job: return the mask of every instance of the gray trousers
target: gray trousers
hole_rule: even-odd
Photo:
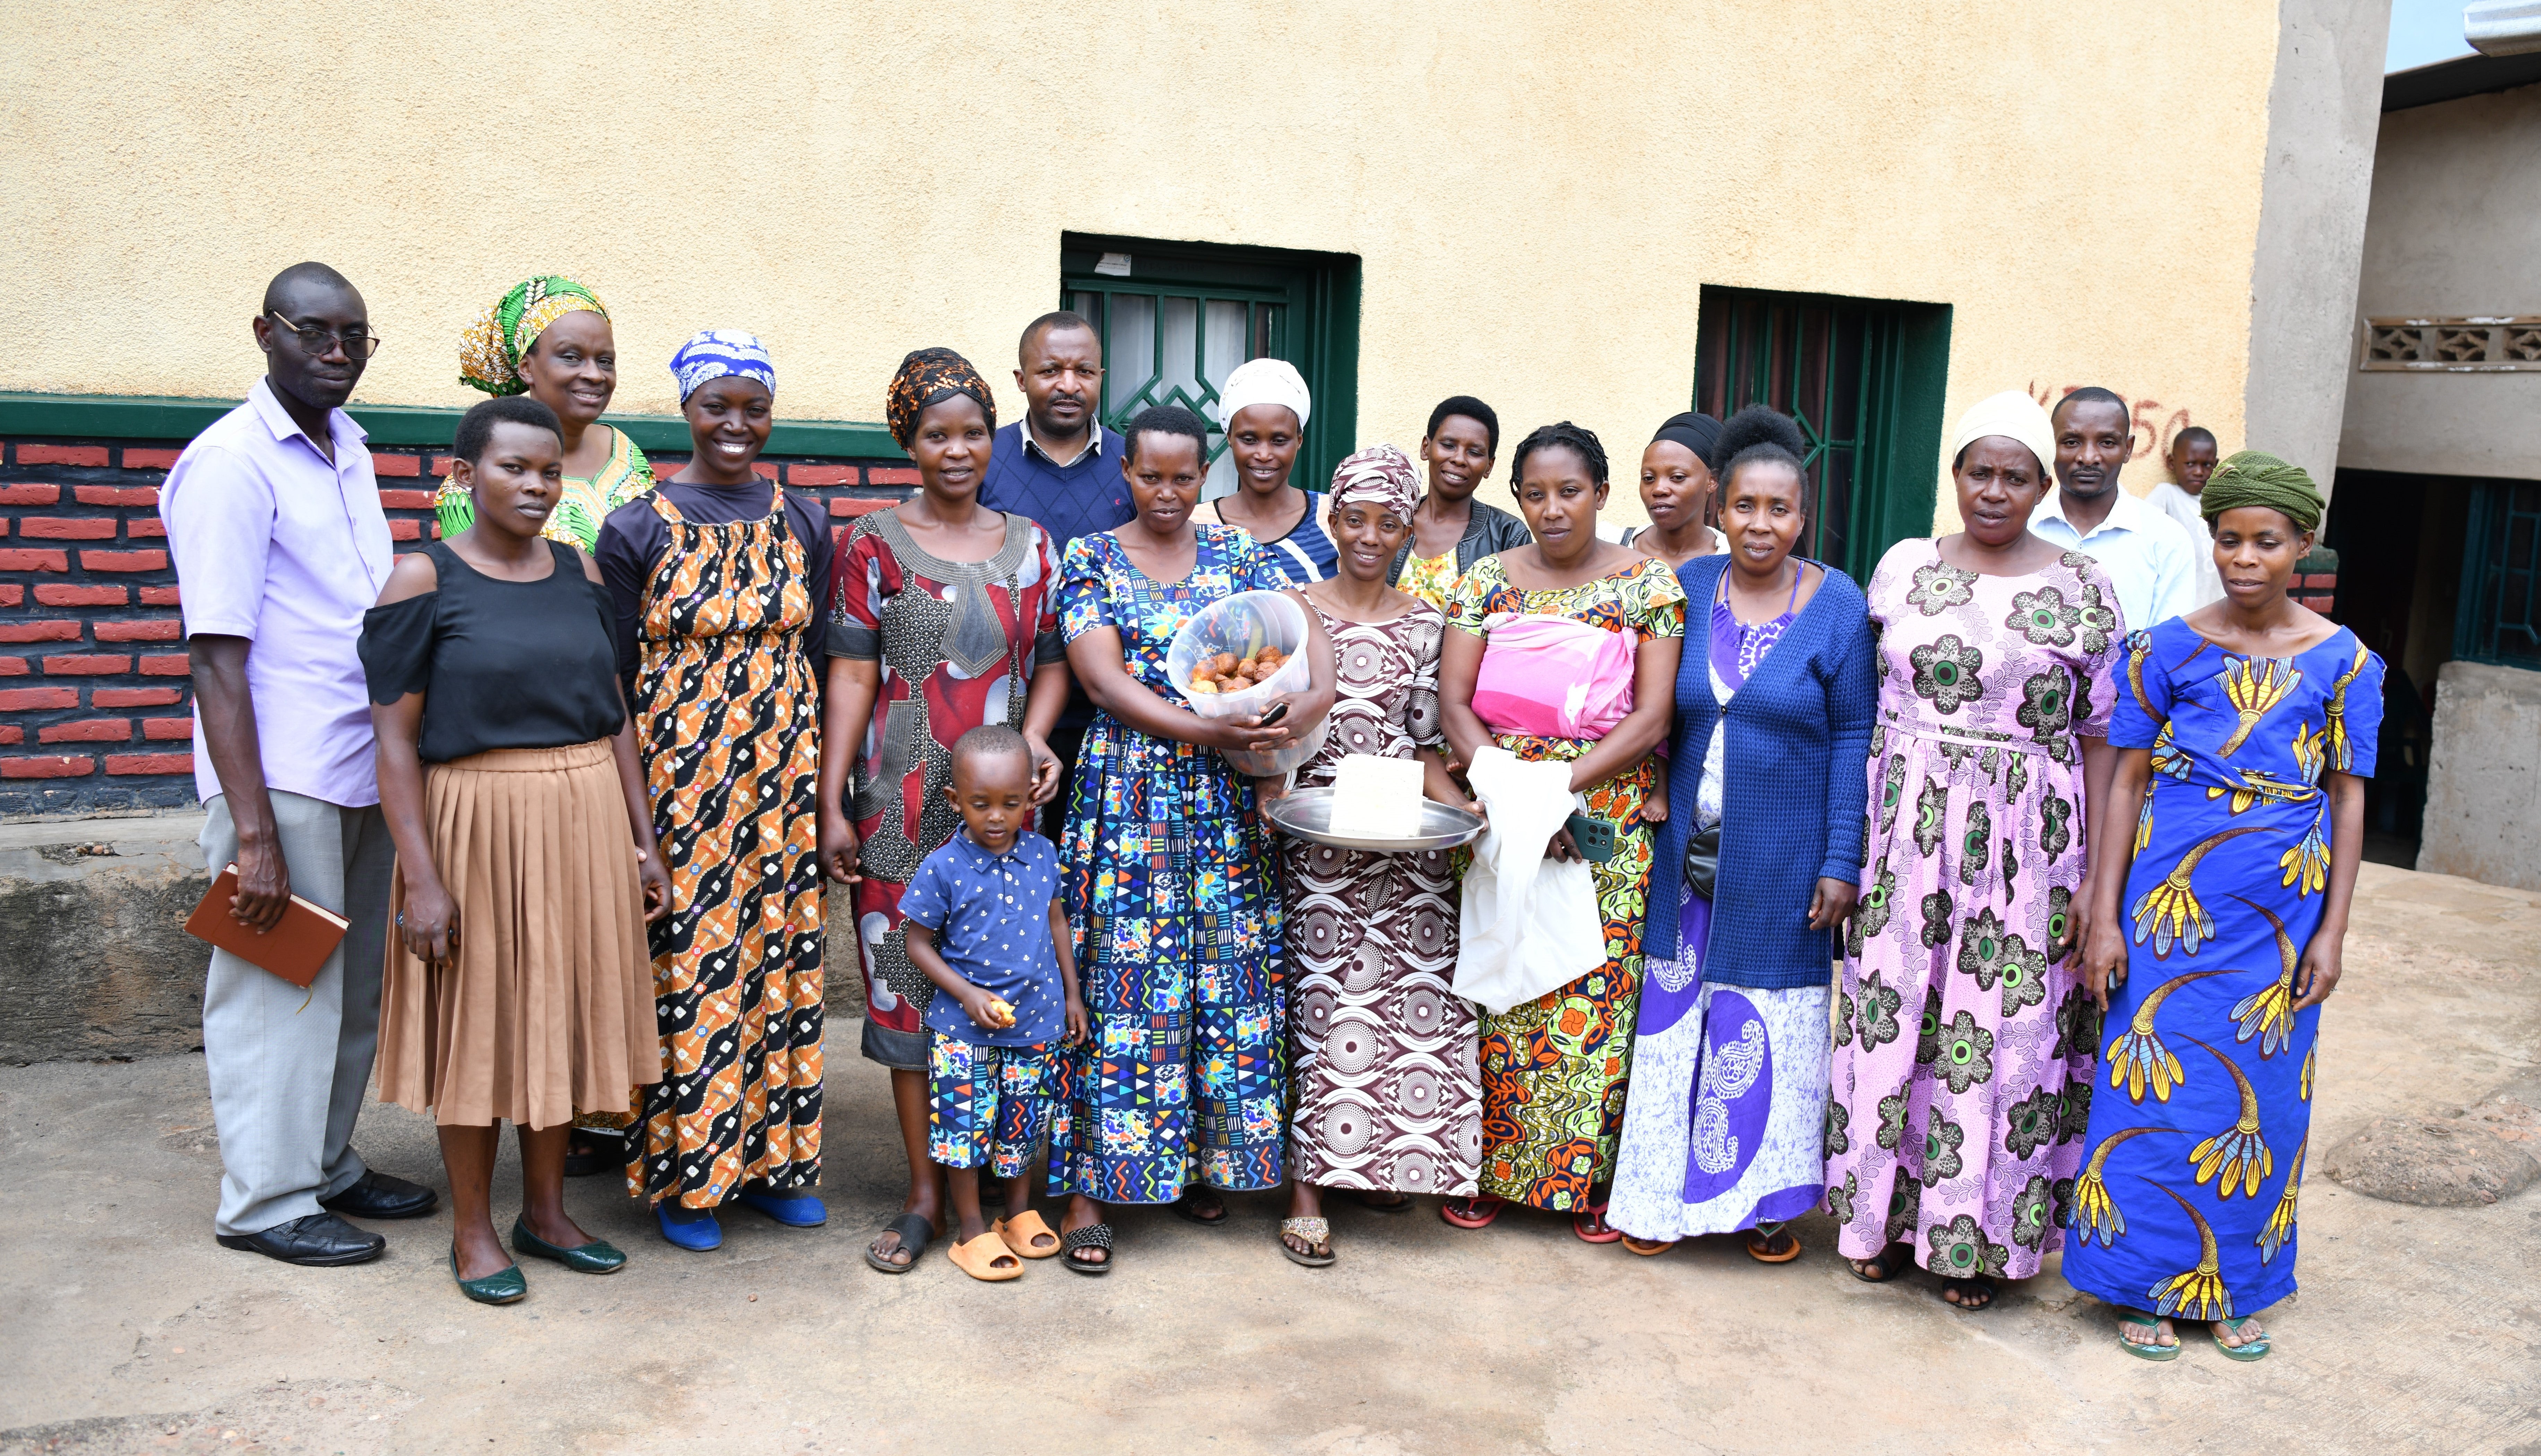
[[[212,952],[203,1000],[204,1051],[224,1174],[215,1227],[221,1235],[249,1235],[321,1210],[318,1201],[353,1185],[366,1167],[349,1143],[374,1063],[394,850],[380,807],[348,808],[278,790],[269,794],[293,893],[344,915],[351,928],[306,991],[227,951]],[[213,877],[236,858],[239,838],[224,795],[214,797],[199,841]]]

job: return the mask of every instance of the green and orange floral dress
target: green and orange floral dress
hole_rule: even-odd
[[[1588,790],[1588,812],[1617,826],[1616,852],[1592,871],[1609,953],[1603,966],[1532,1002],[1482,1018],[1484,1100],[1482,1193],[1544,1208],[1569,1211],[1589,1204],[1591,1189],[1609,1179],[1620,1133],[1642,973],[1641,923],[1651,865],[1651,837],[1639,814],[1656,772],[1651,760]],[[1636,643],[1684,636],[1685,595],[1670,567],[1656,558],[1641,557],[1597,580],[1559,590],[1524,590],[1510,583],[1498,555],[1482,558],[1457,581],[1449,609],[1450,626],[1486,638],[1486,619],[1503,613],[1561,616],[1634,637]],[[1527,762],[1578,760],[1598,741],[1499,734],[1497,744]]]

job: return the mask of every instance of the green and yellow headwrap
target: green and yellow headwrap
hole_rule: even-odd
[[[575,311],[590,311],[608,319],[608,312],[596,295],[582,285],[558,275],[541,275],[522,282],[484,311],[463,336],[461,383],[495,397],[517,395],[528,389],[518,372],[519,360],[555,320]]]
[[[2245,450],[2232,455],[2217,467],[2199,498],[2201,515],[2210,525],[2227,510],[2248,507],[2263,507],[2278,510],[2292,520],[2301,532],[2314,532],[2325,509],[2325,498],[2305,470],[2263,452]]]

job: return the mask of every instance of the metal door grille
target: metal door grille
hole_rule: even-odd
[[[1323,489],[1339,462],[1354,448],[1359,264],[1352,255],[1066,233],[1061,240],[1061,304],[1092,320],[1105,342],[1107,372],[1100,414],[1116,430],[1142,408],[1167,402],[1194,409],[1210,425],[1211,498],[1234,486],[1216,415],[1220,388],[1238,363],[1272,356],[1296,365],[1313,395],[1312,414],[1291,482],[1308,489]]]
[[[1105,382],[1100,413],[1104,423],[1117,431],[1143,408],[1171,404],[1192,409],[1210,425],[1208,459],[1213,464],[1225,448],[1216,408],[1225,378],[1243,361],[1279,354],[1285,323],[1285,293],[1221,287],[1187,288],[1156,284],[1085,287],[1070,281],[1067,306],[1093,323],[1104,343]]]
[[[2473,499],[2465,558],[2472,577],[2460,598],[2455,656],[2497,664],[2541,668],[2541,481],[2501,481],[2482,486]]]
[[[1865,576],[1876,555],[1857,561],[1854,500],[1880,420],[1864,402],[1876,400],[1882,367],[1893,368],[1894,341],[1874,307],[1818,302],[1781,302],[1752,296],[1727,299],[1717,318],[1710,306],[1704,310],[1698,356],[1696,408],[1724,419],[1737,409],[1760,402],[1793,417],[1808,445],[1803,461],[1810,497],[1809,516],[1798,552]]]

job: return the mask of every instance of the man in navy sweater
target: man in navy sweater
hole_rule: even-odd
[[[1121,467],[1122,437],[1099,423],[1103,370],[1101,339],[1089,321],[1074,312],[1054,312],[1034,320],[1022,333],[1015,379],[1026,400],[1025,419],[997,430],[980,499],[988,508],[1024,515],[1045,528],[1059,558],[1077,538],[1111,530],[1133,519],[1134,511]],[[1072,687],[1068,706],[1049,740],[1070,783],[1077,752],[1093,712],[1082,687]]]

